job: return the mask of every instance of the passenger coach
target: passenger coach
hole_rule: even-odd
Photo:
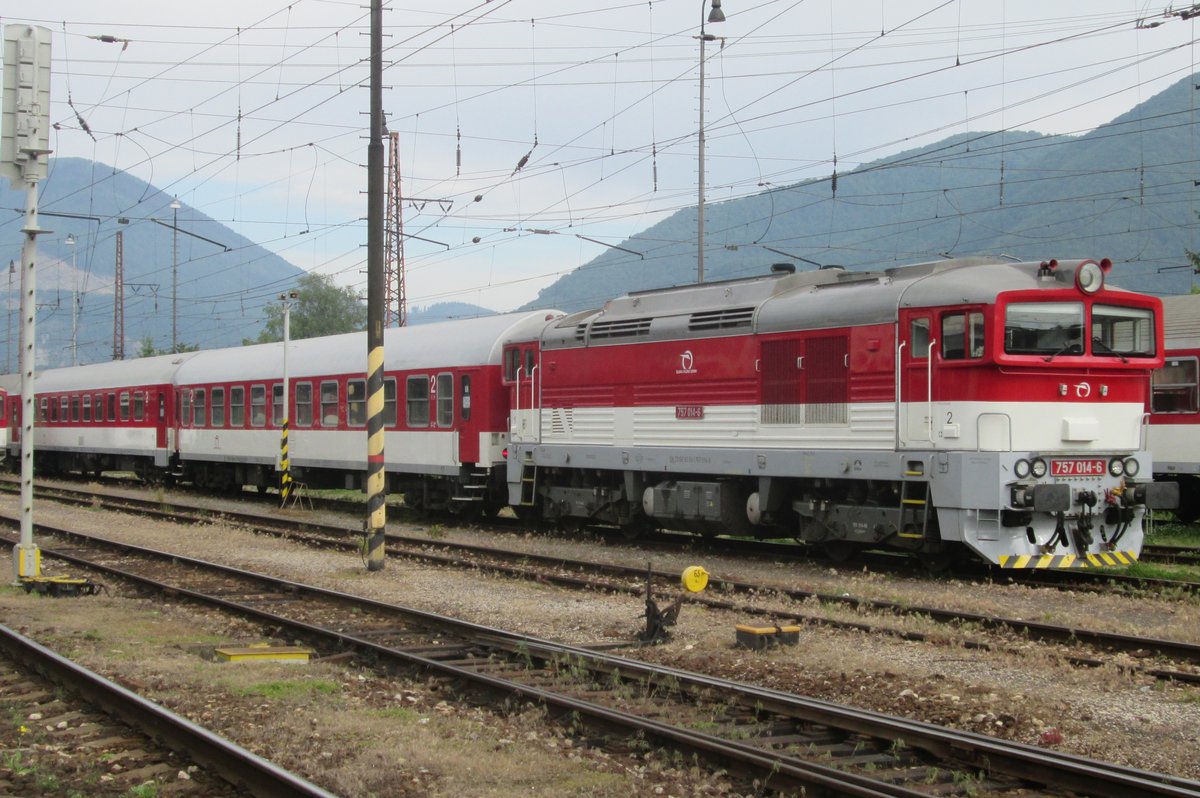
[[[1178,482],[1180,489],[1180,502],[1177,514],[1182,521],[1193,522],[1200,518],[1200,295],[1167,296],[1163,300],[1166,356],[1163,366],[1154,372],[1150,405],[1150,447],[1154,454],[1156,479]]]
[[[66,470],[93,473],[109,470],[131,471],[148,480],[162,479],[172,464],[176,446],[173,423],[175,415],[173,378],[176,370],[196,353],[187,353],[40,371],[35,378],[35,467],[40,474]],[[9,391],[12,430],[17,434],[21,424],[19,375],[6,375],[4,385]],[[19,455],[20,436],[14,433],[9,443],[15,456]]]
[[[506,497],[502,465],[508,437],[507,397],[501,386],[501,343],[505,338],[533,336],[554,314],[538,311],[385,330],[384,422],[386,470],[390,491],[403,491],[407,503],[416,506],[499,509]],[[283,343],[201,352],[180,367],[175,377],[179,395],[179,458],[184,478],[210,487],[276,486],[283,412]],[[361,487],[365,476],[367,410],[365,333],[290,341],[288,353],[289,460],[294,480],[312,487]]]

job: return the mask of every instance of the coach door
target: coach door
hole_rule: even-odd
[[[9,396],[8,418],[9,434],[9,440],[11,444],[18,444],[21,439],[21,396]]]
[[[537,442],[540,438],[540,387],[538,345],[535,341],[507,346],[504,359],[505,367],[504,376],[510,395],[510,440],[514,442]]]

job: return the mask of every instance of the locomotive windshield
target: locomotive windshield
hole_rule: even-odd
[[[1046,303],[1014,303],[1007,306],[1005,325],[1005,352],[1009,354],[1026,354],[1052,357],[1058,355],[1082,355],[1087,351],[1085,334],[1088,330],[1083,302],[1050,302]],[[1097,304],[1091,309],[1090,332],[1090,354],[1100,357],[1149,357],[1155,355],[1154,316],[1150,309]]]
[[[1012,303],[1007,308],[1005,326],[1005,352],[1009,354],[1027,354],[1046,355],[1083,353],[1084,305],[1078,302],[1048,302],[1044,303]]]
[[[1125,356],[1150,357],[1155,355],[1155,329],[1153,312],[1147,309],[1096,304],[1092,310],[1092,354],[1098,356]]]

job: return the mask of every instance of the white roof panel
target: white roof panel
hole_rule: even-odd
[[[504,342],[512,340],[535,340],[547,322],[561,317],[561,312],[541,310],[445,322],[385,330],[384,351],[386,371],[499,364]],[[195,384],[280,379],[283,371],[283,343],[277,342],[234,348],[203,351],[179,369],[177,384]],[[366,374],[366,332],[339,335],[291,341],[288,352],[288,370],[290,379],[349,373]]]

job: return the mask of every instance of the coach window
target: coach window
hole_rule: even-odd
[[[468,374],[461,377],[460,385],[461,387],[461,408],[460,413],[462,421],[469,421],[471,413],[471,378]]]
[[[320,384],[320,410],[321,426],[326,427],[337,427],[339,419],[339,387],[337,381],[325,381]]]
[[[91,395],[84,395],[82,399],[82,421],[89,423],[91,422],[91,411],[92,399]]]
[[[109,421],[117,421],[117,414],[116,393],[109,393],[107,396],[107,417]]]
[[[266,426],[266,390],[264,385],[251,385],[250,390],[250,415],[252,427],[261,428]]]
[[[443,373],[437,376],[437,426],[445,428],[453,427],[454,421],[453,374]]]
[[[130,397],[129,392],[125,391],[120,394],[120,420],[126,422],[130,420]]]
[[[105,421],[104,408],[104,394],[96,394],[94,401],[94,419],[97,423],[101,423]]]
[[[283,387],[282,383],[277,383],[272,386],[272,404],[273,422],[274,426],[281,428],[284,420]]]
[[[242,386],[234,386],[230,388],[230,423],[233,428],[243,428],[245,424],[245,388]]]
[[[44,397],[42,397],[39,402],[39,409],[38,420],[44,422],[48,421],[48,400]]]
[[[51,399],[49,407],[50,415],[49,420],[52,422],[57,422],[59,417],[59,408],[60,406],[58,400]]]
[[[225,424],[225,389],[214,387],[211,392],[211,420],[213,428],[223,428]]]
[[[397,382],[396,378],[385,378],[384,385],[384,416],[383,423],[385,427],[395,427],[397,424]]]
[[[910,331],[910,357],[916,359],[924,359],[928,357],[929,347],[929,334],[930,320],[926,318],[915,318],[911,320]]]
[[[297,426],[310,427],[313,421],[313,403],[312,384],[308,382],[301,382],[296,384],[295,393],[296,418],[295,422]]]
[[[1200,412],[1200,373],[1198,373],[1198,359],[1194,357],[1168,358],[1162,367],[1152,371],[1152,409],[1154,413],[1193,413]]]
[[[77,394],[71,397],[71,415],[70,420],[77,423],[80,419],[80,398]]]
[[[406,418],[408,427],[429,427],[429,388],[430,382],[427,376],[419,375],[409,377],[407,381],[407,411]]]
[[[191,389],[183,389],[179,392],[180,414],[181,426],[190,426],[192,417],[191,407],[192,397],[192,393]]]
[[[133,420],[139,422],[145,420],[145,413],[146,397],[144,392],[139,390],[133,393]]]
[[[194,391],[193,406],[193,427],[202,428],[207,426],[207,419],[206,390],[201,388]]]
[[[351,426],[365,426],[367,422],[366,387],[365,379],[352,379],[347,382],[347,423]]]

